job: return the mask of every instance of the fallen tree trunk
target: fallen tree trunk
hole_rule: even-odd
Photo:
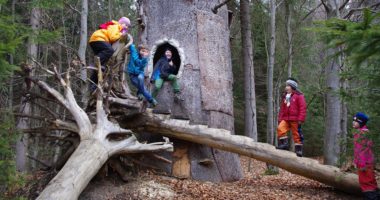
[[[77,103],[70,86],[69,75],[67,72],[65,81],[59,74],[55,68],[55,74],[64,90],[64,95],[60,94],[59,92],[42,81],[34,80],[35,83],[61,103],[71,114],[74,117],[76,124],[66,123],[55,123],[56,128],[59,129],[70,127],[70,131],[77,133],[80,137],[80,141],[79,145],[59,173],[53,178],[42,192],[37,199],[42,200],[58,200],[77,199],[92,178],[112,155],[126,153],[153,152],[163,150],[173,151],[173,146],[169,141],[146,144],[139,143],[136,138],[130,130],[124,129],[117,124],[109,121],[103,102],[103,94],[102,85],[103,81],[99,58],[97,58],[96,62],[98,70],[98,87],[96,105],[96,123],[92,124],[89,117]],[[118,136],[117,140],[112,139],[114,135]],[[58,119],[53,122],[60,122]]]
[[[95,140],[88,140],[84,141],[81,141],[80,144],[67,162],[62,170],[56,175],[52,181],[50,181],[49,186],[39,195],[38,199],[77,199],[81,192],[82,192],[89,182],[96,174],[103,165],[109,158],[109,152],[104,148],[102,144]]]
[[[360,188],[357,175],[340,171],[340,169],[332,166],[324,165],[313,159],[297,157],[294,153],[282,150],[278,150],[273,146],[268,144],[256,142],[250,138],[244,136],[232,135],[227,130],[210,128],[204,125],[191,125],[188,121],[184,120],[170,119],[170,116],[154,114],[147,112],[139,117],[134,123],[127,123],[135,127],[127,127],[133,130],[140,131],[148,131],[152,133],[158,133],[166,136],[201,144],[246,156],[274,165],[293,173],[315,180],[348,193],[352,193],[356,194],[360,193]]]

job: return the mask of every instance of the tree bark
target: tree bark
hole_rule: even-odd
[[[326,85],[328,90],[326,94],[326,120],[324,140],[324,163],[330,165],[337,165],[338,163],[341,151],[341,143],[340,138],[342,131],[342,126],[341,120],[342,108],[341,101],[339,97],[340,83],[340,66],[338,60],[340,58],[334,58],[329,61],[325,71],[326,75]],[[329,0],[326,4],[326,13],[328,18],[337,17],[339,16],[339,4],[337,4],[337,0]],[[332,49],[327,51],[327,58],[335,54],[336,50]]]
[[[274,101],[273,100],[273,76],[275,57],[275,45],[276,41],[275,37],[276,35],[275,30],[276,32],[276,26],[275,22],[276,18],[276,0],[270,0],[270,34],[271,32],[270,39],[269,56],[268,60],[267,79],[267,93],[268,91],[267,100],[267,143],[272,144],[273,144],[274,138],[274,123],[273,110],[274,112],[273,105]]]
[[[231,135],[230,131],[212,128],[202,125],[191,125],[189,121],[183,120],[170,119],[171,116],[154,114],[147,112],[128,123],[130,130],[147,131],[159,134],[166,136],[201,144],[246,156],[277,166],[288,171],[320,182],[334,187],[345,192],[358,194],[361,192],[357,175],[351,173],[341,172],[340,169],[333,166],[323,165],[317,161],[312,159],[298,157],[292,152],[275,149],[272,145],[256,142],[252,139],[247,137],[236,135]]]
[[[233,118],[233,104],[232,85],[233,81],[230,46],[229,41],[228,11],[226,5],[219,8],[216,15],[211,10],[222,2],[218,0],[201,0],[197,1],[179,0],[174,1],[160,0],[140,0],[139,3],[141,23],[144,27],[140,35],[140,40],[151,48],[151,58],[149,62],[147,74],[151,75],[156,59],[161,58],[166,44],[179,53],[173,56],[177,61],[179,69],[177,75],[181,89],[181,94],[186,100],[179,102],[173,100],[173,90],[170,84],[164,84],[157,96],[158,106],[154,109],[158,113],[171,113],[173,118],[189,119],[194,124],[206,124],[211,127],[222,128],[233,131],[234,127]],[[243,176],[239,159],[237,155],[196,144],[187,144],[188,149],[187,154],[190,162],[173,163],[173,166],[181,166],[186,163],[191,165],[182,169],[190,169],[191,179],[218,182],[240,180]],[[174,148],[183,151],[184,147]],[[185,172],[184,177],[189,173]]]
[[[288,45],[288,77],[292,77],[293,58],[293,35],[291,26],[292,16],[291,5],[292,7],[291,2],[287,1],[285,1],[286,15],[286,26]]]
[[[60,171],[50,182],[39,196],[37,199],[53,199],[57,200],[72,199],[77,199],[89,182],[96,174],[98,171],[109,158],[109,150],[105,148],[103,144],[96,140],[83,140],[79,145],[75,151],[65,165]]]
[[[22,172],[27,170],[27,160],[26,156],[28,149],[28,134],[23,134],[20,139],[16,143],[16,169]],[[35,65],[33,60],[37,60],[38,47],[33,40],[34,39],[29,38],[28,43],[27,51],[28,57],[28,64],[24,69],[28,75],[26,76],[34,76],[34,71]],[[26,93],[21,99],[21,104],[19,113],[26,115],[31,115],[31,104],[29,100],[28,93],[32,87],[32,83],[30,81],[26,80],[23,87]],[[38,8],[32,8],[30,22],[32,31],[37,32],[39,28],[40,24],[41,10]],[[26,129],[30,127],[30,122],[28,118],[21,117],[17,123],[16,127],[19,129]]]
[[[81,18],[80,37],[80,42],[79,46],[78,51],[79,58],[82,64],[81,75],[82,82],[81,83],[81,91],[82,97],[81,101],[84,106],[82,107],[86,107],[88,99],[88,95],[87,94],[88,90],[87,79],[87,70],[83,67],[86,66],[86,52],[88,39],[87,38],[87,33],[88,25],[87,27],[88,13],[88,0],[82,0]]]
[[[248,0],[241,0],[240,3],[241,32],[242,42],[242,49],[244,72],[244,84],[245,106],[245,135],[257,141],[257,131],[256,108],[255,81],[254,69],[253,60],[253,51],[251,25],[250,5]]]

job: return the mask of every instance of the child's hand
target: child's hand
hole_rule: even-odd
[[[358,169],[362,172],[365,172],[367,169],[367,167],[362,167]]]
[[[142,55],[142,57],[146,58],[149,57],[149,52],[143,52]]]

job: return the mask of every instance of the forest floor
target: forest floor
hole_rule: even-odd
[[[244,179],[236,182],[224,183],[218,183],[204,182],[192,180],[181,180],[176,178],[165,176],[155,174],[149,171],[139,172],[139,175],[135,177],[126,183],[115,175],[111,175],[102,179],[96,179],[92,181],[81,195],[79,200],[101,200],[105,199],[110,200],[139,199],[222,199],[253,199],[257,200],[276,199],[282,200],[287,199],[327,199],[358,200],[363,198],[343,193],[321,183],[296,175],[290,173],[281,169],[277,175],[265,175],[266,167],[264,163],[251,159],[251,169],[249,173],[248,168],[248,163],[250,159],[246,157],[241,157],[242,164],[244,171]],[[42,190],[44,187],[38,188],[28,189],[29,194],[22,194],[28,197],[33,200],[37,195],[36,190]],[[35,195],[30,195],[31,191]]]
[[[277,199],[281,200],[288,199],[342,199],[346,200],[350,199],[354,200],[363,198],[343,193],[321,183],[293,174],[281,169],[278,175],[265,175],[266,167],[265,163],[251,159],[251,169],[249,173],[248,168],[248,163],[250,159],[246,157],[241,157],[242,164],[244,171],[244,179],[236,182],[226,183],[218,183],[204,182],[192,180],[182,180],[171,177],[156,175],[148,171],[140,174],[138,178],[128,183],[123,183],[114,179],[103,181],[97,181],[88,186],[81,196],[80,200],[110,199],[114,200],[121,199],[203,199],[258,199]]]

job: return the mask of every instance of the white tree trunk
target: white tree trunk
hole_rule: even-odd
[[[253,51],[251,25],[250,5],[248,0],[241,0],[240,3],[241,32],[242,38],[242,49],[244,72],[244,83],[245,105],[245,135],[257,141],[257,131],[256,108],[255,83],[254,67],[253,62]]]
[[[109,150],[105,148],[103,144],[96,140],[83,140],[79,145],[75,151],[65,165],[38,197],[37,199],[47,199],[62,200],[77,199],[89,182],[96,174],[103,165],[109,158]]]
[[[276,0],[270,0],[270,34],[271,32],[270,37],[269,56],[267,73],[267,93],[268,91],[267,100],[267,141],[269,144],[273,144],[274,138],[274,125],[273,110],[274,112],[273,106],[274,102],[273,101],[273,76],[275,57],[275,36],[276,26],[275,22],[276,18]]]
[[[293,58],[293,35],[291,25],[292,17],[291,4],[289,1],[285,1],[286,13],[286,27],[288,42],[288,77],[292,77]]]
[[[27,169],[26,163],[28,162],[26,157],[28,148],[28,135],[24,134],[16,143],[16,169],[19,171],[26,171]],[[27,53],[28,55],[28,70],[28,74],[32,77],[34,73],[33,70],[35,65],[33,61],[37,59],[38,47],[31,38],[28,41]],[[37,32],[39,28],[40,24],[41,10],[38,8],[32,8],[30,21],[32,30],[33,32]],[[31,105],[27,96],[23,96],[21,99],[21,104],[19,113],[21,113],[24,115],[31,115]],[[26,118],[19,118],[16,127],[19,129],[26,129],[30,127],[30,120]],[[31,88],[32,84],[26,81],[25,82],[24,88],[28,93]]]
[[[81,17],[80,38],[80,42],[79,46],[78,51],[79,58],[82,64],[86,65],[86,50],[88,41],[87,34],[87,30],[88,10],[88,0],[82,0]],[[81,69],[81,73],[82,85],[81,83],[82,98],[81,100],[83,105],[86,105],[88,100],[88,96],[87,94],[88,90],[87,79],[87,70],[84,68]]]
[[[338,59],[335,58],[330,61],[326,67],[326,85],[328,90],[326,94],[326,121],[325,125],[324,148],[324,163],[330,165],[337,165],[338,163],[341,150],[340,143],[340,136],[342,132],[341,121],[342,107],[341,102],[339,97],[340,83],[340,67]],[[335,17],[339,16],[339,4],[337,4],[337,0],[329,0],[326,5],[328,9],[326,11],[328,19],[329,18]],[[335,54],[337,50],[327,50],[327,58]]]

